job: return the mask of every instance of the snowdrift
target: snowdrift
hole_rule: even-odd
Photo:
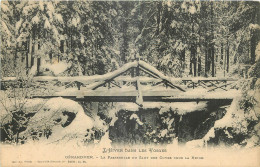
[[[217,139],[221,137],[221,136],[218,135],[222,135],[223,140],[225,137],[225,140],[230,140],[233,145],[232,148],[241,147],[241,145],[245,145],[246,148],[250,148],[255,146],[259,142],[260,138],[252,134],[252,137],[248,139],[243,140],[240,144],[233,143],[233,140],[236,140],[238,134],[239,135],[246,135],[248,132],[249,120],[253,121],[257,121],[258,120],[257,116],[258,112],[257,111],[251,112],[245,112],[242,108],[241,110],[240,104],[239,104],[242,98],[242,95],[240,94],[233,100],[230,106],[226,109],[227,111],[225,115],[222,119],[216,121],[214,125],[202,139],[194,140],[186,143],[187,148],[196,148],[207,147],[209,142],[213,139]],[[259,136],[260,128],[260,123],[257,123],[252,130],[252,131],[257,131]],[[222,132],[220,134],[216,133],[218,132]]]
[[[47,143],[66,143],[74,139],[78,142],[73,141],[73,143],[82,143],[85,138],[88,137],[87,133],[90,133],[94,125],[93,120],[85,114],[83,108],[76,102],[71,100],[60,98],[54,98],[47,101],[40,111],[35,114],[30,120],[28,124],[27,130],[21,134],[27,137],[32,137],[33,141],[35,139],[43,141]]]

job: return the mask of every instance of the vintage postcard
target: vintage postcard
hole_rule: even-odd
[[[0,85],[0,121],[1,125],[0,166],[6,167],[91,166],[240,166],[260,166],[260,122],[260,1],[219,1],[181,0],[136,1],[32,0],[1,0]]]

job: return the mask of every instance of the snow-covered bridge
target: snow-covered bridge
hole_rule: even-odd
[[[237,90],[233,89],[236,79],[228,78],[176,78],[168,77],[156,69],[156,68],[141,60],[137,60],[126,64],[120,68],[112,72],[103,75],[87,76],[65,77],[58,77],[44,76],[34,77],[33,80],[44,84],[41,85],[48,85],[48,83],[58,83],[56,82],[66,83],[65,86],[61,86],[56,88],[55,92],[47,94],[37,94],[33,95],[33,98],[45,98],[60,97],[95,102],[133,102],[142,103],[143,101],[164,102],[179,102],[202,101],[210,101],[214,100],[221,101],[231,101],[237,93]],[[17,78],[4,78],[1,82],[9,82]],[[78,87],[67,87],[71,84],[75,84]]]

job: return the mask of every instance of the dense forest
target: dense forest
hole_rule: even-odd
[[[139,57],[156,67],[167,75],[176,77],[195,76],[211,77],[240,75],[243,69],[247,70],[249,65],[253,65],[256,60],[256,50],[259,39],[259,2],[235,2],[229,1],[221,2],[181,1],[175,2],[171,1],[137,2],[124,1],[120,2],[112,1],[103,1],[99,2],[87,1],[3,1],[1,5],[1,44],[2,76],[15,76],[21,66],[29,72],[35,66],[34,75],[43,75],[44,69],[41,65],[44,61],[52,64],[62,61],[70,64],[63,75],[86,75],[103,74]]]
[[[259,146],[260,140],[259,106],[260,70],[260,3],[255,1],[129,1],[83,1],[1,1],[1,70],[0,78],[17,77],[17,83],[1,89],[0,93],[1,127],[1,141],[23,144],[30,140],[38,140],[42,137],[50,138],[57,143],[61,140],[51,134],[64,134],[68,141],[74,137],[78,140],[83,139],[85,144],[98,142],[105,136],[115,142],[126,141],[132,143],[139,141],[146,143],[159,143],[168,144],[178,137],[179,142],[184,143],[200,139],[201,142],[219,145],[223,140],[227,145],[252,146]],[[170,78],[234,78],[238,80],[236,87],[241,92],[241,96],[233,100],[231,106],[222,108],[213,103],[191,103],[186,107],[200,112],[181,111],[171,106],[165,106],[141,108],[142,112],[135,114],[122,106],[111,103],[97,103],[76,102],[71,100],[59,98],[47,100],[39,99],[30,99],[30,93],[37,90],[29,84],[33,76],[86,76],[101,75],[113,71],[134,60],[143,60]],[[156,118],[160,125],[143,126],[148,122],[155,122]],[[60,83],[56,83],[55,89],[59,87],[67,87]],[[178,134],[173,129],[181,126]],[[39,83],[35,87],[40,88],[44,83]],[[136,127],[132,126],[131,121],[136,122]],[[110,131],[109,137],[106,132]],[[181,108],[186,105],[182,103]]]

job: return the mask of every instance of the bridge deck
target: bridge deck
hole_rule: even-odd
[[[180,102],[203,101],[231,101],[235,97],[238,92],[235,90],[229,91],[225,91],[225,93],[221,92],[214,92],[208,93],[196,91],[190,92],[181,92],[174,90],[167,90],[159,91],[153,90],[155,91],[143,91],[142,93],[143,101],[146,102]],[[46,98],[59,97],[68,98],[76,100],[80,100],[96,102],[136,102],[138,95],[138,90],[115,90],[111,89],[111,90],[88,91],[78,90],[73,90],[69,92],[68,91],[64,92],[58,92],[52,95],[36,95],[32,98]]]

